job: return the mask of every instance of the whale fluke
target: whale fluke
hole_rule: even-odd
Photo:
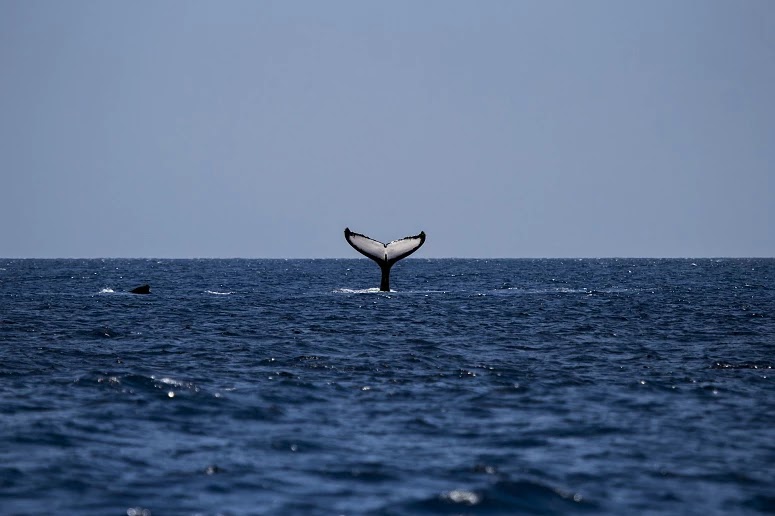
[[[130,290],[130,293],[137,294],[150,294],[150,286],[147,284],[136,287]]]
[[[382,274],[380,286],[380,291],[389,291],[389,277],[391,267],[398,261],[412,254],[422,246],[426,238],[424,231],[417,235],[395,240],[385,244],[359,233],[352,232],[347,227],[344,231],[345,239],[355,250],[379,264]]]

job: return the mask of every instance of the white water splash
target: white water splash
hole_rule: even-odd
[[[352,289],[344,288],[336,289],[332,292],[337,293],[354,294],[377,293],[381,293],[380,289],[375,287],[376,288],[360,289]],[[390,292],[396,292],[391,290]]]

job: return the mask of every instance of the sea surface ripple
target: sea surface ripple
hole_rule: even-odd
[[[0,514],[158,515],[337,514],[751,514],[775,512],[775,259],[404,260],[393,268],[393,292],[378,292],[379,270],[367,260],[0,260]],[[151,284],[151,295],[132,295],[127,290],[144,283]]]

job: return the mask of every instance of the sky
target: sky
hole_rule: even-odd
[[[662,0],[308,1],[224,1],[0,0],[0,257],[178,257],[312,258],[359,257],[342,238],[345,227],[385,242],[425,230],[428,240],[415,257],[775,257],[775,1]]]

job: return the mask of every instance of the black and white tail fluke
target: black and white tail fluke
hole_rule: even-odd
[[[385,244],[361,234],[353,232],[346,228],[344,231],[345,239],[355,250],[374,261],[380,266],[382,274],[380,289],[382,291],[389,291],[389,276],[391,267],[398,261],[410,255],[420,248],[425,241],[426,236],[424,231],[417,235],[395,240]]]

